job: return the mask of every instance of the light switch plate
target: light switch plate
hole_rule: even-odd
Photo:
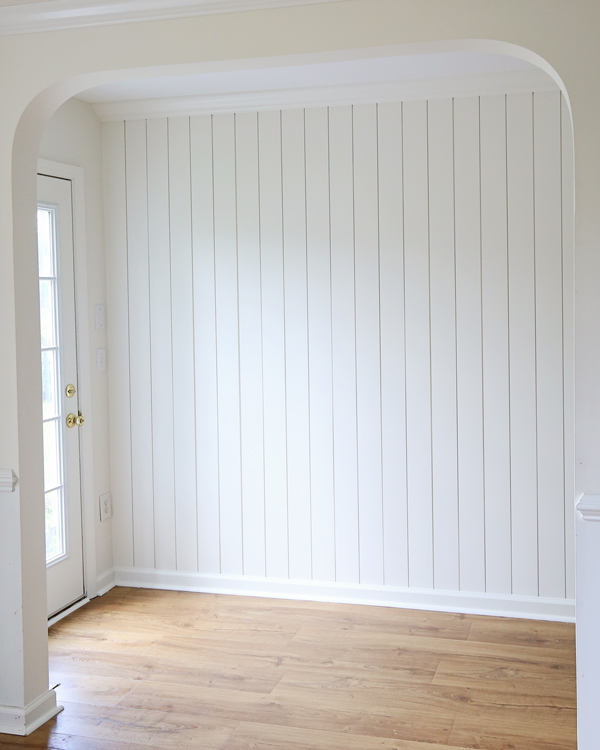
[[[103,521],[108,519],[112,517],[112,503],[110,491],[100,496],[100,520]]]

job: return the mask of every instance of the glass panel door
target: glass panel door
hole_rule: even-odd
[[[72,186],[70,180],[38,174],[38,231],[41,356],[43,411],[44,484],[48,615],[52,616],[84,597],[82,520],[80,464],[80,431],[85,420],[79,409],[77,365],[74,244]]]
[[[56,234],[56,210],[48,207],[39,207],[37,213],[41,339],[42,382],[43,404],[44,483],[46,544],[46,564],[57,562],[67,554],[66,516],[64,482],[64,421],[62,411],[62,387],[60,367],[60,348],[58,264]]]

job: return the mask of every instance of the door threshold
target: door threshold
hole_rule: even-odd
[[[70,605],[69,606],[48,618],[48,628],[54,624],[70,614],[86,604],[90,601],[88,597],[84,596],[83,598]]]

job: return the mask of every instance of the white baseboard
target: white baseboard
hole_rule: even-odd
[[[575,622],[575,600],[550,599],[545,598],[419,589],[384,586],[305,581],[239,576],[213,575],[131,568],[122,568],[114,571],[116,585],[135,587],[301,600],[335,602],[473,614],[569,622]]]
[[[56,692],[52,689],[43,694],[24,708],[5,706],[0,706],[0,733],[23,736],[29,735],[47,721],[64,709],[56,704]]]
[[[116,585],[115,580],[115,572],[112,568],[106,571],[97,578],[97,596],[101,596],[105,594],[109,591]]]

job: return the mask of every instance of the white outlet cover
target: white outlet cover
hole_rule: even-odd
[[[96,365],[98,371],[106,371],[106,348],[101,348],[96,350]]]
[[[103,521],[108,519],[112,517],[112,504],[110,491],[100,496],[100,520]]]

